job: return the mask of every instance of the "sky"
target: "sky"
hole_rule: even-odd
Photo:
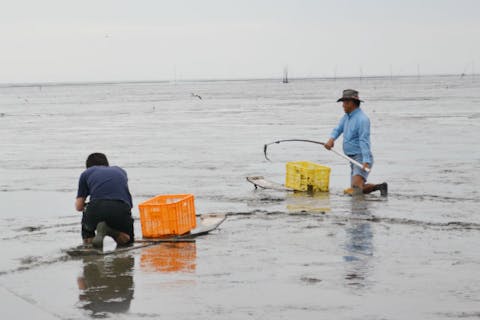
[[[279,78],[287,65],[291,77],[327,77],[389,75],[469,74],[480,70],[480,0],[237,0],[135,0],[86,0],[78,1],[58,0],[10,1],[0,0],[0,83],[119,81],[137,81],[211,79]]]

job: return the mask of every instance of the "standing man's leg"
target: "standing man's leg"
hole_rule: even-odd
[[[386,196],[388,192],[388,187],[386,183],[376,184],[368,184],[366,183],[369,173],[365,171],[358,167],[351,164],[351,176],[352,174],[351,183],[354,195],[364,194],[368,194],[374,191],[380,191],[382,196]],[[361,155],[358,155],[353,157],[357,162],[363,163]],[[374,165],[372,163],[371,167]]]
[[[383,196],[387,196],[388,192],[388,187],[387,183],[375,184],[365,184],[365,179],[360,175],[356,175],[352,177],[352,188],[354,191],[354,195],[364,194],[368,194],[374,191],[380,191],[381,195]]]
[[[373,184],[366,184],[365,181],[364,177],[360,175],[354,175],[352,178],[352,188],[355,189],[361,190],[361,193],[366,194],[367,194],[380,189],[376,189],[377,185]]]
[[[363,170],[357,166],[352,163],[350,164],[351,168],[351,186],[353,190],[353,194],[355,195],[359,195],[364,194],[370,192],[368,192],[370,188],[366,188],[366,183],[368,176],[369,173]],[[355,160],[360,163],[363,163],[363,159],[362,155],[352,155],[354,156],[350,156]],[[373,164],[369,165],[372,166]]]
[[[387,196],[388,194],[388,186],[386,182],[382,182],[384,183],[376,184],[365,184],[363,188],[363,193],[366,194],[370,193],[374,191],[380,191],[381,196]]]

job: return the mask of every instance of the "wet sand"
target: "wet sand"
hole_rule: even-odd
[[[50,246],[51,255],[39,256],[33,252],[28,261],[24,259],[21,267],[2,275],[2,297],[16,297],[19,302],[7,305],[7,310],[24,310],[24,305],[62,319],[118,314],[127,319],[181,318],[286,319],[293,317],[312,319],[322,315],[333,316],[338,319],[363,318],[401,319],[410,318],[434,319],[467,316],[478,317],[479,282],[475,275],[478,270],[479,257],[478,238],[480,226],[463,227],[444,225],[424,225],[410,222],[377,220],[372,214],[380,201],[351,200],[352,211],[344,214],[266,211],[230,215],[221,229],[192,243],[168,243],[107,257],[67,258],[56,251],[76,244],[75,227],[59,227],[55,235],[65,240],[60,244],[43,241],[44,246]]]
[[[451,319],[480,317],[480,228],[478,188],[480,153],[475,142],[480,131],[477,107],[480,100],[479,82],[452,77],[357,80],[304,80],[285,85],[265,81],[139,84],[124,84],[44,87],[1,87],[0,105],[5,115],[0,119],[1,161],[0,223],[3,245],[0,267],[0,297],[8,318],[77,319],[100,317],[127,319],[175,318],[180,319],[316,319],[320,317],[340,319]],[[228,218],[218,230],[191,243],[168,243],[107,257],[70,258],[62,250],[78,245],[80,215],[73,210],[76,185],[86,155],[92,151],[103,151],[128,171],[135,204],[155,194],[188,192],[195,193],[198,213],[228,213]],[[321,149],[301,144],[271,147],[272,164],[263,159],[262,144],[278,139],[295,137],[323,140],[341,115],[334,100],[344,87],[357,87],[368,102],[364,108],[371,117],[375,163],[371,181],[389,181],[390,194],[387,199],[374,195],[356,200],[341,193],[348,182],[348,169],[345,161]],[[312,160],[332,167],[330,193],[313,195],[253,189],[244,176],[263,175],[274,181],[283,182],[285,161]],[[203,101],[191,99],[191,91],[202,95]],[[136,234],[140,236],[140,221],[136,221]],[[29,104],[16,97],[28,96]]]

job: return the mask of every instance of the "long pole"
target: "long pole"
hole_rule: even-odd
[[[267,155],[267,150],[268,146],[274,144],[278,144],[282,142],[302,142],[313,143],[323,145],[326,143],[322,142],[313,140],[301,139],[286,139],[284,140],[280,140],[269,143],[264,145],[264,153],[265,157],[269,162],[270,160]],[[357,161],[349,157],[342,153],[338,152],[332,148],[329,150],[353,164],[363,169],[364,166]],[[367,172],[371,172],[369,168],[365,168],[364,170]]]

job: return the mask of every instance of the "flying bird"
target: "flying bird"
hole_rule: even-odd
[[[201,96],[197,94],[191,93],[191,96],[194,97],[198,98],[198,99],[202,100],[202,97]]]

